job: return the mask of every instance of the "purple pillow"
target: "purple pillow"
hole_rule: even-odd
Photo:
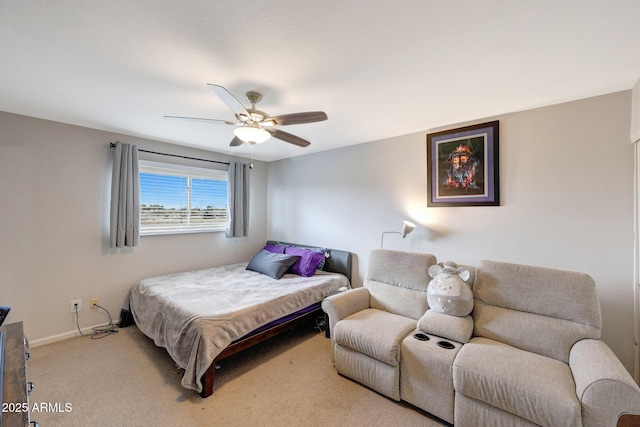
[[[324,259],[324,253],[304,249],[291,246],[287,246],[284,253],[290,255],[300,256],[300,259],[290,267],[289,272],[305,277],[309,277],[314,275],[317,268]]]
[[[263,249],[268,251],[274,253],[284,254],[287,247],[287,245],[266,245]]]

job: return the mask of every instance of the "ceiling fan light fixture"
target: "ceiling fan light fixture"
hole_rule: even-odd
[[[237,127],[234,131],[235,136],[246,143],[260,144],[268,140],[271,136],[271,134],[265,130],[258,127],[243,126],[241,127]]]

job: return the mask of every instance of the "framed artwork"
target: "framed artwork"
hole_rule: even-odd
[[[427,135],[427,187],[428,191],[427,206],[431,207],[474,206],[499,206],[499,121],[495,121],[461,128],[433,133]]]

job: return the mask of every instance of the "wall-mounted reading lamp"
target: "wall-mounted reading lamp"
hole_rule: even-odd
[[[383,246],[384,235],[387,234],[391,233],[396,234],[401,234],[403,239],[404,238],[415,229],[416,225],[411,222],[407,221],[403,221],[403,223],[402,232],[391,231],[383,232],[381,238],[381,250]]]

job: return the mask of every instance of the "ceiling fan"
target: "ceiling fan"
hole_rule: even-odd
[[[215,119],[164,115],[168,118],[194,120],[225,124],[236,126],[230,146],[238,146],[244,143],[257,144],[264,142],[271,137],[302,147],[310,145],[309,141],[287,132],[274,128],[278,126],[295,125],[323,121],[328,119],[326,113],[319,111],[286,114],[272,117],[262,111],[255,109],[255,105],[261,100],[262,96],[258,91],[247,91],[246,96],[252,107],[246,109],[228,90],[221,86],[213,84],[207,84],[212,91],[229,107],[236,117],[236,121],[231,121]]]

